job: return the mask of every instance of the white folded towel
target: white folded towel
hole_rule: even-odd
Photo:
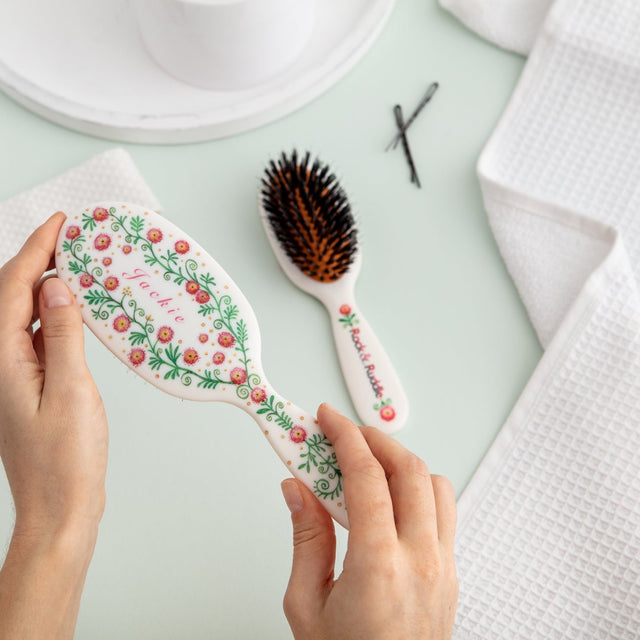
[[[544,23],[510,104],[480,158],[478,170],[489,220],[503,256],[546,352],[490,451],[459,501],[458,566],[461,589],[455,638],[520,640],[589,639],[631,640],[640,637],[640,257],[640,4],[635,0],[556,0]]]
[[[156,210],[160,210],[160,204],[140,174],[129,154],[121,149],[112,149],[96,156],[84,163],[51,180],[0,203],[0,219],[4,229],[0,237],[0,267],[17,252],[24,241],[36,227],[58,210],[70,211],[100,200],[113,200],[134,202]]]
[[[506,49],[525,55],[529,52],[539,31],[545,16],[554,0],[440,0],[441,5],[453,13],[468,27],[487,39]]]

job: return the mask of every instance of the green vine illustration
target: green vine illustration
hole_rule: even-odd
[[[117,231],[121,228],[125,233],[125,241],[140,244],[140,248],[145,252],[145,263],[150,266],[159,266],[163,271],[163,278],[180,286],[193,281],[198,285],[198,290],[206,293],[207,301],[199,307],[198,313],[204,317],[214,316],[213,327],[218,330],[224,328],[230,332],[235,341],[234,347],[242,354],[239,359],[247,372],[251,361],[247,354],[248,350],[246,344],[248,337],[244,321],[240,320],[233,324],[238,315],[237,305],[232,305],[230,295],[217,296],[214,292],[215,280],[210,273],[199,273],[197,262],[192,259],[186,260],[184,267],[178,266],[178,256],[176,252],[168,251],[163,257],[157,254],[151,241],[142,235],[145,224],[144,219],[139,216],[130,217],[123,215],[117,217],[115,207],[109,211],[113,216],[112,230]],[[252,391],[252,384],[239,385],[236,391],[240,398],[246,399]],[[209,379],[200,382],[207,388],[214,388],[214,382]],[[126,220],[130,220],[130,230],[126,224]],[[259,377],[254,385],[260,382]]]
[[[257,413],[264,415],[267,421],[272,421],[282,427],[285,431],[300,430],[300,435],[297,439],[294,433],[292,440],[304,442],[307,448],[306,452],[302,453],[299,457],[304,460],[297,468],[310,473],[313,468],[317,468],[321,474],[326,475],[329,479],[321,478],[314,483],[314,492],[324,499],[333,499],[339,497],[342,491],[342,476],[333,447],[324,434],[316,434],[306,437],[306,432],[300,427],[296,427],[292,419],[284,410],[285,402],[275,400],[275,396],[271,395],[267,400],[266,398]],[[329,480],[336,480],[333,484]]]
[[[337,458],[332,446],[324,434],[314,434],[306,439],[307,451],[301,454],[301,458],[306,459],[303,463],[299,465],[298,469],[304,469],[309,473],[312,467],[317,468],[322,475],[326,476],[315,481],[314,486],[314,492],[322,498],[331,500],[340,496],[342,491],[342,474],[338,466]],[[331,452],[327,455],[328,449]]]
[[[274,421],[286,431],[290,431],[294,427],[294,423],[290,416],[283,411],[285,405],[283,401],[275,402],[275,396],[272,394],[269,398],[264,400],[261,407],[257,412],[257,414],[264,414],[267,421]]]
[[[234,384],[229,380],[225,380],[220,377],[221,372],[217,369],[212,372],[206,368],[203,374],[179,365],[178,360],[183,353],[177,346],[162,347],[158,338],[153,337],[154,327],[145,311],[138,304],[136,300],[123,293],[120,299],[115,298],[99,279],[103,274],[103,269],[99,266],[89,269],[92,260],[89,254],[81,252],[86,238],[82,234],[68,241],[64,241],[62,248],[70,253],[75,260],[69,261],[69,268],[74,274],[91,278],[91,287],[83,297],[92,308],[91,312],[94,319],[106,320],[120,310],[131,325],[136,325],[140,330],[130,331],[128,339],[132,347],[146,343],[150,352],[149,365],[152,370],[159,370],[165,367],[164,380],[179,378],[185,386],[189,386],[195,377],[198,381],[198,387],[213,389],[220,384]],[[84,214],[84,229],[94,228],[89,220],[96,221]],[[133,226],[139,227],[139,221],[132,219]],[[118,219],[118,224],[124,228],[123,219]],[[132,236],[127,235],[127,240],[131,241]],[[113,207],[109,213],[115,212]]]
[[[239,399],[250,399],[258,405],[256,412],[288,433],[291,441],[303,448],[298,469],[310,473],[315,469],[322,477],[314,481],[314,492],[323,499],[338,499],[342,493],[342,477],[332,445],[323,434],[307,434],[304,428],[296,424],[285,408],[285,403],[263,392],[260,375],[250,372],[249,332],[237,306],[229,294],[217,295],[215,278],[209,272],[200,272],[196,260],[179,255],[188,253],[189,245],[185,240],[177,242],[174,250],[167,250],[162,254],[155,249],[163,235],[160,229],[149,229],[145,237],[146,220],[141,216],[119,215],[115,207],[94,209],[93,214],[83,213],[81,226],[70,225],[61,248],[70,254],[69,271],[80,278],[80,285],[87,290],[83,297],[91,308],[91,314],[96,321],[112,319],[114,330],[126,334],[132,348],[128,356],[131,366],[136,367],[146,361],[151,370],[162,374],[164,380],[178,380],[187,387],[195,380],[199,388],[215,390],[220,384],[234,386]],[[95,231],[99,223],[107,221],[114,232],[122,231],[126,244],[122,252],[129,253],[133,244],[143,252],[145,265],[160,268],[164,280],[173,282],[195,297],[198,307],[197,313],[211,321],[214,329],[220,332],[221,345],[233,348],[241,365],[229,373],[230,379],[222,379],[220,369],[205,367],[197,372],[192,366],[200,358],[195,349],[182,349],[171,341],[174,331],[168,326],[156,327],[153,318],[138,303],[126,286],[117,295],[118,281],[114,276],[103,279],[104,271],[101,266],[92,266],[93,258],[86,250],[87,237],[82,233]],[[111,242],[109,234],[99,233],[93,241],[97,250],[108,248]]]

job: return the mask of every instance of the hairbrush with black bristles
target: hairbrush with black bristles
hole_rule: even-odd
[[[261,216],[271,245],[282,269],[299,288],[319,299],[326,307],[329,313],[341,366],[354,407],[364,424],[377,427],[389,433],[394,432],[402,427],[408,417],[408,405],[405,393],[390,360],[354,300],[354,287],[361,265],[361,257],[355,221],[345,192],[328,166],[317,159],[312,160],[308,152],[301,156],[294,150],[288,157],[284,152],[277,161],[271,161],[262,180],[260,202]]]

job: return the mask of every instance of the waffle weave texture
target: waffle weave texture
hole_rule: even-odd
[[[511,101],[479,161],[478,171],[491,228],[546,353],[507,421],[460,500],[457,557],[461,592],[454,638],[519,640],[590,639],[632,640],[640,637],[640,250],[640,4],[635,0],[557,0],[548,14]]]
[[[34,229],[56,211],[72,211],[97,201],[109,200],[131,202],[140,204],[156,210],[160,210],[160,204],[142,177],[129,154],[124,150],[116,148],[102,153],[74,168],[33,188],[0,203],[0,219],[4,230],[0,237],[0,266],[14,255]]]

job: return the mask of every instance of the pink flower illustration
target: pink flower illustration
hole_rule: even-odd
[[[233,383],[237,385],[243,384],[246,380],[246,371],[239,367],[235,367],[237,368],[232,369],[230,373],[230,378]]]
[[[180,240],[175,243],[174,247],[176,252],[180,254],[184,254],[188,252],[190,248],[190,246],[188,242],[184,240]]]
[[[110,246],[111,242],[111,238],[108,234],[101,233],[95,238],[94,245],[97,250],[101,251],[106,250]]]
[[[219,345],[225,348],[231,348],[235,343],[235,339],[233,335],[229,332],[221,332],[218,336],[217,340]]]
[[[380,410],[380,417],[387,422],[391,421],[395,418],[396,414],[395,410],[389,405],[384,405]]]
[[[205,343],[207,342],[209,337],[208,336],[206,333],[203,333],[198,336],[199,341],[204,344]]]
[[[184,351],[183,358],[187,365],[192,365],[196,363],[199,358],[199,354],[194,348],[189,348]]]
[[[200,304],[204,304],[208,302],[210,298],[210,296],[207,292],[203,290],[199,290],[196,294],[195,299],[196,297],[196,301]]]
[[[81,232],[80,227],[76,225],[72,225],[70,226],[69,226],[65,234],[68,239],[73,239],[79,236]]]
[[[128,244],[127,244],[122,247],[122,252],[126,255],[130,254],[132,250],[132,246]]]
[[[110,257],[104,257],[102,261],[103,265],[108,267],[109,266],[112,264],[112,258]]]
[[[253,402],[257,403],[261,403],[265,400],[266,396],[266,392],[261,387],[255,387],[251,393],[251,398]]]
[[[351,308],[348,304],[344,304],[340,306],[339,310],[340,314],[345,315],[349,315],[351,312]]]
[[[129,352],[128,357],[132,365],[136,367],[140,365],[145,360],[146,354],[144,350],[140,348],[134,348]]]
[[[290,439],[295,443],[299,444],[305,441],[307,437],[306,430],[302,426],[297,425],[289,431]]]
[[[93,212],[93,217],[97,222],[101,222],[107,220],[109,216],[109,213],[107,209],[100,207],[96,207]]]
[[[225,356],[224,353],[220,352],[216,352],[213,356],[212,361],[217,365],[223,364],[225,360]]]
[[[131,323],[129,318],[124,313],[114,318],[113,325],[114,329],[118,332],[122,333],[126,332],[129,328]]]
[[[104,283],[104,287],[109,291],[112,291],[116,289],[119,285],[119,281],[117,277],[113,276],[107,277]]]
[[[161,241],[163,237],[163,234],[161,230],[156,228],[151,228],[147,233],[147,237],[149,241],[153,243],[157,243]]]
[[[80,285],[85,288],[88,288],[92,286],[94,282],[94,279],[92,275],[85,273],[80,276],[79,281]]]
[[[187,292],[193,295],[194,294],[200,289],[199,285],[196,281],[190,280],[185,284],[185,288]]]
[[[158,330],[158,340],[162,343],[168,343],[174,337],[174,332],[172,328],[168,326],[161,326]]]

